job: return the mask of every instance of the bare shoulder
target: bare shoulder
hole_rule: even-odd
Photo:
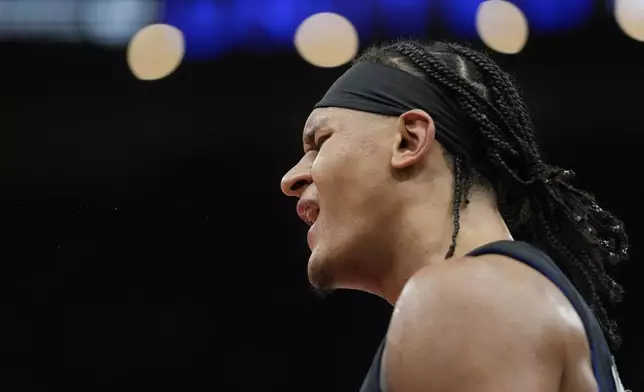
[[[587,347],[583,325],[572,306],[559,289],[546,278],[526,265],[502,256],[489,255],[471,259],[453,260],[443,265],[424,268],[409,280],[396,304],[388,332],[384,363],[386,381],[391,390],[399,392],[418,390],[517,391],[559,391],[571,350],[579,350],[573,356],[582,358]]]

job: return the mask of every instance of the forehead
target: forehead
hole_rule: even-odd
[[[304,127],[304,133],[310,132],[322,128],[336,128],[339,126],[340,118],[337,110],[335,110],[332,108],[319,108],[312,111],[307,120]]]
[[[336,132],[346,128],[350,128],[351,123],[357,122],[363,113],[358,111],[348,109],[331,107],[329,108],[318,108],[312,111],[305,124],[303,132],[303,138],[305,142],[310,138],[312,138],[317,131],[326,130],[331,130]]]
[[[343,133],[346,137],[350,134],[369,134],[382,133],[382,130],[390,125],[391,121],[395,121],[396,117],[388,117],[350,109],[330,107],[331,108],[316,108],[310,115],[304,127],[303,134],[303,141],[305,145],[312,144],[314,137],[319,132],[331,131],[334,133]]]

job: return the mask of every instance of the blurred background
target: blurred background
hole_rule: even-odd
[[[390,308],[383,300],[362,293],[341,291],[321,300],[310,290],[306,275],[306,226],[295,214],[295,200],[284,197],[278,188],[281,177],[301,155],[301,130],[311,108],[359,50],[377,42],[403,37],[460,40],[486,50],[517,78],[526,94],[546,156],[554,163],[577,171],[579,185],[595,193],[601,204],[624,219],[632,241],[632,260],[614,272],[626,289],[625,301],[612,309],[625,341],[615,356],[627,390],[644,391],[642,256],[644,207],[641,187],[644,73],[644,1],[518,0],[512,2],[465,0],[0,0],[0,217],[2,224],[0,287],[0,391],[112,391],[137,390],[216,391],[220,390],[357,391],[386,329]]]

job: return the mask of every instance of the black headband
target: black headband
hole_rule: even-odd
[[[332,85],[320,102],[316,104],[314,108],[335,107],[350,109],[391,116],[398,116],[410,110],[421,109],[431,115],[436,127],[436,139],[451,153],[457,154],[470,161],[476,154],[476,133],[471,131],[471,127],[464,122],[461,108],[437,86],[412,75],[402,70],[368,61],[362,61],[353,66]]]

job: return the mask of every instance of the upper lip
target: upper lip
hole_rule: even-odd
[[[304,221],[311,226],[315,223],[319,214],[319,208],[318,204],[315,200],[309,199],[300,199],[298,203],[296,208],[298,216]]]

